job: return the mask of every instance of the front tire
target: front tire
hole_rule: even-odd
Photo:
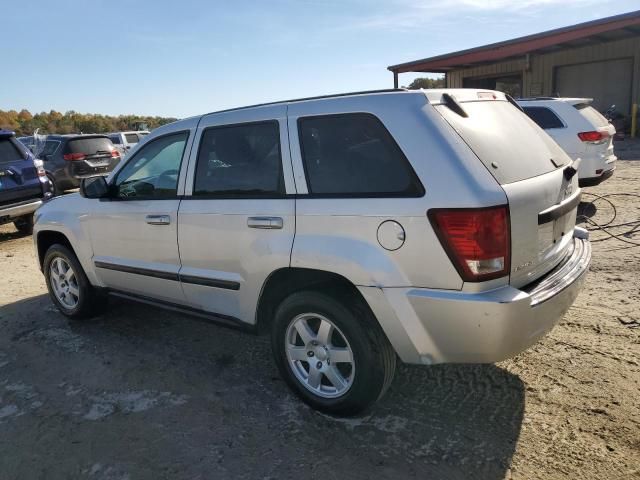
[[[392,381],[396,363],[395,352],[375,319],[366,306],[359,306],[361,300],[354,298],[343,302],[320,292],[306,291],[295,293],[286,298],[277,309],[272,327],[272,348],[279,371],[288,385],[299,397],[313,408],[334,415],[355,415],[367,409],[383,395]]]
[[[47,251],[44,258],[43,269],[47,286],[51,299],[61,313],[71,319],[84,319],[94,316],[103,312],[106,306],[106,297],[96,290],[89,282],[75,254],[68,247],[58,244],[54,244]]]

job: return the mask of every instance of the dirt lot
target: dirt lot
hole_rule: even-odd
[[[594,261],[585,288],[563,321],[542,342],[518,357],[498,365],[417,367],[401,366],[389,393],[366,417],[346,420],[334,419],[311,411],[289,393],[272,364],[268,341],[176,314],[122,301],[113,301],[108,315],[85,323],[70,323],[52,307],[34,257],[31,238],[18,236],[10,225],[0,230],[0,479],[78,478],[101,479],[319,478],[524,479],[640,479],[640,249],[606,237],[602,232],[593,232]],[[584,192],[601,193],[640,192],[640,161],[622,161],[614,178]],[[640,219],[640,198],[614,196],[618,223]],[[583,212],[599,223],[607,222],[614,210],[605,202],[598,202],[595,209],[584,205]],[[640,231],[626,240],[640,242]],[[619,234],[629,227],[613,229]]]

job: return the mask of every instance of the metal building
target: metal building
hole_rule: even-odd
[[[505,91],[515,97],[557,96],[594,98],[594,106],[603,112],[613,103],[621,114],[630,115],[632,103],[638,103],[640,96],[640,10],[632,12],[461,51],[395,65],[387,68],[394,73],[394,85],[398,87],[398,74],[405,72],[445,73],[447,86],[453,88],[463,87],[495,89]]]

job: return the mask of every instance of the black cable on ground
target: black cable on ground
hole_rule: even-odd
[[[585,222],[594,228],[588,228],[589,231],[602,231],[608,235],[607,237],[590,241],[597,242],[608,240],[613,238],[633,246],[640,246],[640,242],[635,242],[621,237],[635,233],[640,227],[640,220],[615,224],[613,223],[617,216],[617,210],[615,204],[608,198],[616,196],[628,196],[640,198],[640,194],[626,193],[613,193],[602,195],[586,192],[582,194],[596,197],[595,200],[585,203],[593,205],[600,200],[607,202],[613,208],[613,215],[608,222],[601,224],[584,215],[579,215],[578,218],[582,218]],[[624,232],[617,234],[609,231],[609,229],[623,226],[632,226],[632,228]]]

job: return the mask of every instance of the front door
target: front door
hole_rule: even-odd
[[[151,141],[130,158],[111,183],[113,190],[109,198],[99,200],[87,221],[89,227],[97,276],[106,286],[115,290],[174,303],[185,303],[178,276],[180,263],[177,241],[178,213],[179,202],[178,189],[182,159],[188,157],[189,130],[163,135]]]
[[[196,137],[198,148],[193,147],[185,188],[185,197],[181,203],[178,218],[178,237],[182,266],[180,274],[184,293],[190,306],[247,323],[254,323],[256,305],[264,282],[271,273],[280,268],[288,267],[295,229],[295,205],[293,180],[287,138],[286,105],[255,108],[208,115],[201,120]]]

